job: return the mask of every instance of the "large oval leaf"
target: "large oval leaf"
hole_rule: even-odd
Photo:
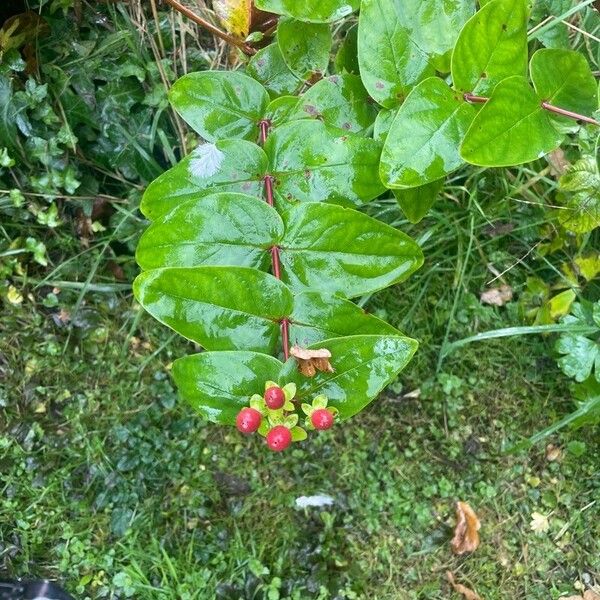
[[[357,211],[330,204],[307,203],[297,204],[282,214],[285,225],[285,234],[279,245],[283,270],[281,278],[295,288],[314,288],[327,293],[337,294],[347,297],[354,297],[375,291],[404,279],[422,265],[423,257],[420,248],[412,239],[396,229]]]
[[[533,54],[530,63],[530,73],[532,82],[539,97],[549,103],[580,114],[590,116],[598,107],[598,90],[596,80],[584,55],[576,51],[557,49],[540,49]],[[550,118],[564,122],[566,118],[551,113]]]
[[[142,269],[153,269],[163,267],[188,267],[206,265],[231,265],[253,267],[265,270],[269,267],[271,259],[270,248],[275,245],[283,234],[283,224],[277,212],[264,201],[244,194],[228,193],[217,193],[198,199],[191,199],[179,205],[169,213],[156,221],[144,232],[137,246],[136,259]]]
[[[541,106],[541,100],[524,77],[515,76],[506,79],[496,86],[490,99],[475,117],[466,135],[460,150],[462,157],[469,163],[487,167],[502,166],[510,166],[532,161],[543,156],[559,146],[563,137],[553,126],[548,113]]]
[[[475,108],[464,101],[460,94],[450,89],[445,82],[435,76],[422,82],[414,88],[398,111],[386,139],[381,156],[380,175],[385,185],[392,188],[408,188],[426,185],[442,178],[463,164],[458,148],[476,112]]]
[[[357,203],[369,200],[381,194],[384,188],[379,180],[378,171],[380,145],[373,140],[352,134],[342,134],[337,130],[328,127],[318,120],[303,120],[285,124],[274,130],[269,136],[264,148],[269,158],[271,171],[275,178],[275,188],[284,199],[306,201],[333,201]]]
[[[288,67],[277,43],[273,43],[260,50],[252,57],[248,64],[246,71],[248,74],[262,84],[273,98],[279,96],[293,94],[299,89],[303,82]]]
[[[177,359],[173,364],[172,373],[182,398],[201,414],[212,422],[228,425],[235,425],[236,416],[243,407],[248,406],[250,397],[254,394],[263,394],[265,381],[277,381],[283,363],[268,355],[245,351],[227,351],[223,352],[206,352]]]
[[[290,317],[290,342],[305,347],[329,338],[364,334],[401,335],[398,330],[384,321],[366,312],[355,304],[345,299],[329,294],[325,295],[314,291],[306,291],[295,295],[293,311]]]
[[[224,140],[215,143],[201,145],[174,167],[165,172],[150,184],[143,195],[140,208],[143,214],[150,219],[156,219],[169,212],[174,208],[187,200],[196,199],[211,193],[222,191],[239,192],[257,196],[262,195],[264,175],[267,169],[267,158],[262,149],[255,144],[241,140]]]
[[[298,77],[304,81],[315,75],[321,75],[326,72],[329,62],[329,55],[332,43],[331,28],[325,24],[309,24],[290,18],[281,18],[277,30],[277,41],[284,60],[289,69]]]
[[[266,11],[290,16],[302,21],[317,23],[331,22],[347,16],[357,9],[361,0],[256,0],[255,4],[259,8]]]
[[[292,308],[292,295],[288,288],[273,276],[250,268],[238,267],[203,266],[190,268],[166,268],[142,272],[136,279],[133,286],[135,297],[145,309],[160,322],[170,327],[185,337],[198,343],[209,350],[222,350],[243,349],[274,353],[279,347],[280,326],[279,321],[290,313]]]
[[[347,74],[330,76],[318,82],[299,98],[295,107],[289,117],[293,119],[302,118],[308,118],[319,119],[327,125],[355,133],[363,133],[373,124],[378,112],[358,76]]]
[[[414,85],[424,78],[434,75],[436,71],[449,71],[449,55],[462,26],[473,13],[475,8],[475,0],[362,0],[358,36],[358,44],[360,72],[366,88],[375,100],[385,107],[390,108],[400,104]]]
[[[258,124],[269,102],[269,96],[264,87],[254,79],[242,73],[231,71],[206,71],[187,74],[176,81],[169,93],[170,102],[175,109],[189,125],[205,139],[211,141],[229,138],[241,138],[256,140],[258,136]]]
[[[451,68],[454,87],[461,92],[469,92],[487,95],[504,78],[514,75],[525,75],[527,68],[527,23],[528,17],[527,0],[493,0],[484,5],[466,24],[460,33],[452,55]]]
[[[358,34],[358,57],[361,77],[365,87],[369,93],[378,103],[387,108],[391,108],[400,104],[414,85],[422,79],[435,74],[435,67],[426,50],[421,47],[416,36],[415,24],[416,20],[415,9],[420,0],[411,0],[407,2],[400,0],[362,0]]]
[[[321,341],[312,347],[325,348],[331,352],[332,357],[330,361],[334,369],[333,373],[318,372],[312,379],[299,374],[295,359],[288,360],[283,367],[280,380],[296,382],[297,387],[297,399],[301,402],[310,402],[316,395],[323,394],[329,398],[329,405],[338,408],[341,419],[346,419],[361,411],[389,384],[408,363],[419,345],[414,339],[400,336],[359,335]]]

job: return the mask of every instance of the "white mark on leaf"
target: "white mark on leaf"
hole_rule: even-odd
[[[207,178],[216,174],[219,170],[223,162],[225,156],[223,152],[218,149],[215,144],[204,144],[194,149],[189,165],[189,171],[192,176],[202,178]]]

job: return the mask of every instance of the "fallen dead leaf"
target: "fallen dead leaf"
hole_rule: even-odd
[[[454,536],[451,542],[451,546],[454,553],[458,555],[475,551],[478,547],[480,543],[479,533],[478,532],[481,526],[480,522],[476,514],[467,502],[458,501],[456,504],[456,511],[457,523],[455,529]]]
[[[317,371],[333,373],[334,370],[330,363],[331,353],[328,349],[307,349],[294,345],[290,350],[290,355],[296,359],[298,363],[298,369],[305,377],[313,377]]]
[[[548,444],[546,448],[546,460],[550,462],[556,461],[561,457],[562,453],[560,448],[552,444]]]
[[[557,177],[563,175],[571,164],[565,155],[563,150],[559,148],[559,149],[553,151],[546,155],[546,158],[551,167],[551,174]]]
[[[447,579],[452,586],[455,591],[463,596],[467,600],[482,600],[480,596],[474,591],[460,583],[456,583],[453,573],[447,570],[446,575]]]
[[[497,306],[502,306],[513,299],[513,291],[511,287],[507,285],[499,286],[501,287],[488,289],[481,293],[480,298],[481,303]]]
[[[542,514],[537,512],[533,512],[531,516],[530,529],[538,534],[547,532],[549,528],[549,522],[548,517]]]
[[[600,600],[600,593],[597,592],[591,589],[587,589],[589,590],[586,590],[583,596],[583,600]]]

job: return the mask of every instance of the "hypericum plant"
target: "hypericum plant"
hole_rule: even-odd
[[[360,206],[391,188],[410,221],[422,219],[443,185],[443,178],[467,162],[484,166],[507,166],[533,160],[556,148],[580,121],[598,125],[591,115],[598,105],[596,81],[583,55],[568,50],[539,48],[528,63],[526,0],[487,0],[477,13],[474,0],[362,0],[358,24],[349,28],[334,63],[338,73],[327,77],[332,43],[331,24],[359,8],[358,0],[256,0],[256,7],[279,15],[275,41],[255,53],[242,72],[212,71],[188,74],[175,83],[169,97],[174,108],[206,142],[147,187],[140,209],[153,222],[138,243],[137,260],[143,271],[133,284],[136,298],[154,317],[207,350],[175,361],[172,372],[182,396],[210,420],[264,435],[270,448],[278,451],[307,436],[306,429],[324,429],[361,411],[398,374],[416,351],[417,343],[350,301],[403,280],[423,263],[418,245],[403,233],[360,212]],[[250,19],[250,1],[237,7]],[[253,54],[248,40],[237,46]]]

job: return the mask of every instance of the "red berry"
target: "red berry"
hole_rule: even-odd
[[[286,427],[282,425],[278,425],[269,431],[266,437],[267,444],[270,449],[276,452],[284,451],[290,444],[292,440],[291,431]]]
[[[265,392],[264,397],[265,402],[268,408],[273,409],[279,409],[283,407],[285,403],[285,396],[284,392],[282,388],[275,386],[273,386],[268,388]]]
[[[328,409],[322,408],[314,411],[311,416],[311,421],[316,430],[326,430],[332,427],[334,422],[334,416]]]
[[[236,425],[238,430],[243,433],[248,434],[255,432],[259,427],[261,423],[262,417],[260,412],[252,408],[246,407],[239,412],[236,419]]]

